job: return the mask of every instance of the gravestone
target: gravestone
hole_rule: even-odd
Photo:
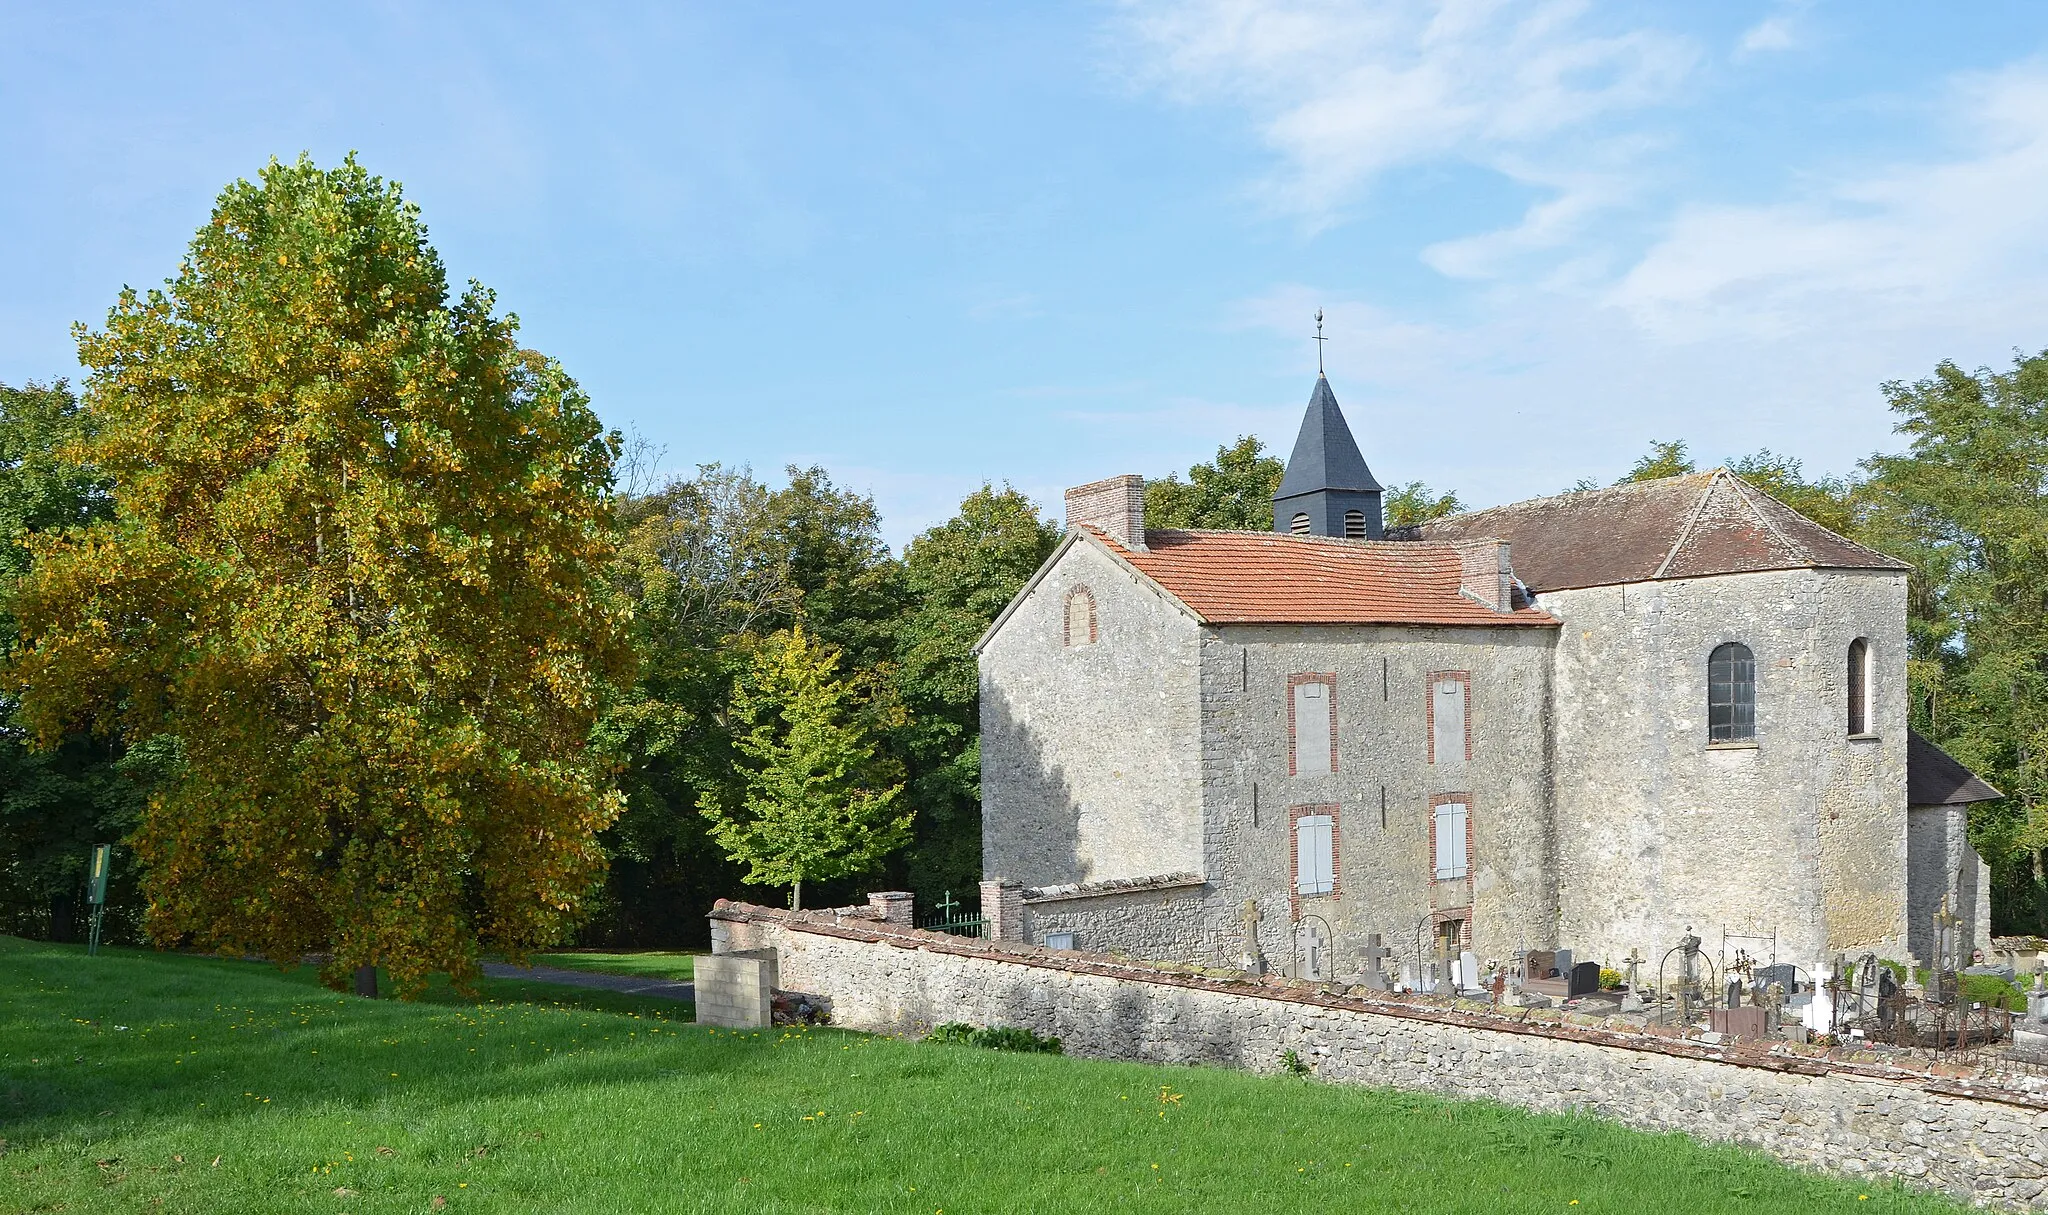
[[[1480,986],[1479,966],[1477,956],[1470,951],[1462,951],[1458,957],[1455,987],[1459,992],[1476,991]]]
[[[1240,968],[1250,974],[1256,976],[1264,975],[1268,967],[1259,943],[1259,928],[1262,918],[1255,899],[1245,899],[1241,911],[1240,920],[1244,928],[1244,943],[1240,961]]]
[[[1598,992],[1601,966],[1596,962],[1588,961],[1575,964],[1569,973],[1566,995],[1570,998]]]
[[[2036,971],[2034,984],[2027,997],[2027,1020],[2039,1023],[2048,1023],[2048,975]]]
[[[1736,1038],[1760,1039],[1768,1036],[1768,1017],[1765,1008],[1751,1006],[1709,1010],[1709,1028],[1713,1032]]]
[[[1556,954],[1552,951],[1537,950],[1527,953],[1527,967],[1524,978],[1538,980],[1550,978],[1555,965]]]
[[[1574,955],[1572,950],[1567,948],[1561,948],[1554,951],[1553,967],[1557,976],[1564,977],[1569,975],[1574,964]]]
[[[1779,963],[1756,969],[1753,985],[1756,990],[1765,990],[1773,983],[1778,984],[1788,996],[1798,992],[1797,967],[1789,963]]]
[[[1373,990],[1386,990],[1388,986],[1382,964],[1393,952],[1383,946],[1382,934],[1374,933],[1367,936],[1367,944],[1361,955],[1364,962],[1364,980],[1363,985]]]
[[[1740,977],[1731,976],[1726,980],[1724,988],[1725,1007],[1732,1009],[1742,1006],[1742,1001],[1741,997],[1742,989]]]
[[[1402,986],[1405,991],[1412,992],[1418,991],[1421,977],[1417,964],[1413,961],[1403,962],[1401,969],[1402,979]]]

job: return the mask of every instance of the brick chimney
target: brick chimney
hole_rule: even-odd
[[[1129,549],[1145,550],[1144,479],[1136,474],[1126,474],[1067,489],[1065,493],[1066,525],[1070,531],[1078,524],[1092,525]]]
[[[1460,591],[1498,613],[1513,610],[1512,594],[1514,579],[1510,563],[1510,545],[1497,539],[1482,538],[1451,542],[1451,546],[1458,554],[1461,565]]]

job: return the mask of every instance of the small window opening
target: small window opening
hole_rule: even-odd
[[[1711,652],[1709,667],[1709,714],[1710,742],[1748,741],[1755,739],[1755,662],[1750,648],[1738,643],[1724,643]]]
[[[1300,896],[1330,895],[1334,890],[1334,817],[1327,814],[1307,814],[1297,818],[1295,824],[1296,862],[1296,894]]]
[[[1457,673],[1440,673],[1432,676],[1430,688],[1430,724],[1429,763],[1441,765],[1459,763],[1468,758],[1467,705],[1466,701],[1467,681]]]
[[[1359,539],[1368,538],[1366,522],[1364,512],[1355,510],[1345,512],[1344,519],[1344,533],[1346,538]]]
[[[1084,588],[1078,587],[1069,592],[1066,602],[1065,632],[1065,644],[1071,647],[1093,644],[1097,638],[1094,602],[1091,594]]]
[[[1469,875],[1469,812],[1466,803],[1444,802],[1435,807],[1434,824],[1434,878],[1440,881],[1462,879]]]
[[[1334,772],[1335,730],[1331,684],[1319,681],[1295,683],[1292,689],[1292,770],[1295,775],[1325,775]]]
[[[1310,516],[1305,513],[1296,513],[1290,521],[1290,533],[1298,535],[1306,535],[1311,533],[1311,523]]]
[[[1862,735],[1869,732],[1868,695],[1869,688],[1868,669],[1868,647],[1866,639],[1858,638],[1851,642],[1847,656],[1847,734]]]

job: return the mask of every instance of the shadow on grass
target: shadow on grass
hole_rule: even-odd
[[[372,1103],[399,1096],[473,1100],[582,1086],[607,1086],[685,1070],[702,1074],[747,1065],[748,1053],[705,1042],[688,1003],[522,980],[484,979],[479,1000],[462,997],[442,977],[418,1001],[366,1000],[321,987],[311,966],[282,971],[263,963],[115,948],[90,959],[82,948],[0,938],[0,1117],[16,1147],[120,1118],[244,1114],[249,1104]]]

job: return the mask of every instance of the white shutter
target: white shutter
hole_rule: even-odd
[[[1304,896],[1332,894],[1334,888],[1333,818],[1327,815],[1306,815],[1296,819],[1296,894]]]
[[[1466,716],[1465,680],[1439,677],[1433,687],[1433,760],[1439,765],[1461,763],[1465,758]]]
[[[1450,880],[1467,877],[1468,872],[1468,807],[1459,803],[1444,803],[1437,806],[1435,813],[1435,842],[1434,875],[1437,880]]]
[[[1296,775],[1314,775],[1329,774],[1332,770],[1331,741],[1331,705],[1328,684],[1316,682],[1299,684],[1294,687],[1295,769]]]

